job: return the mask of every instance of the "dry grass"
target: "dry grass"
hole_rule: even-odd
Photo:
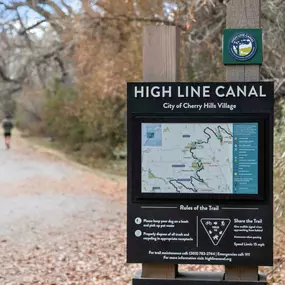
[[[276,217],[277,221],[282,222],[285,226],[285,212],[284,214],[285,206],[285,196],[284,198],[285,192],[285,128],[284,126],[280,133],[276,134],[275,141],[275,146],[274,173],[274,181],[275,199],[275,203]]]

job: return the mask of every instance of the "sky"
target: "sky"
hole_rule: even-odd
[[[30,27],[38,22],[44,18],[33,10],[28,7],[24,6],[19,8],[18,10],[26,27]],[[1,11],[5,10],[3,6],[4,5],[0,5],[0,23],[3,23],[12,18],[16,17],[16,12],[8,11],[1,15]],[[81,0],[65,0],[65,2],[72,6],[75,11],[79,11],[81,7]],[[168,13],[171,18],[170,11],[174,9],[177,9],[176,5],[172,4],[171,1],[166,1],[164,10],[167,15]],[[35,34],[40,37],[42,36],[44,32],[41,28],[36,28],[28,32]],[[2,2],[8,5],[19,2],[24,2],[27,0],[0,0]],[[66,8],[62,4],[61,0],[51,0],[59,5],[62,9],[66,11]],[[46,9],[47,11],[52,12],[53,10],[49,5],[41,4],[42,8]],[[14,25],[17,29],[20,28],[20,23],[14,23]],[[48,25],[47,23],[43,23],[40,27],[47,27]],[[115,1],[117,0],[112,0]]]
[[[19,9],[18,10],[21,16],[25,26],[27,27],[31,26],[36,23],[43,19],[40,15],[28,7],[19,7]],[[7,11],[3,14],[0,14],[0,19],[0,23],[4,23],[8,20],[13,19],[15,16],[15,12],[11,11]],[[75,11],[79,10],[81,6],[80,4],[80,0],[65,0],[68,4],[72,6]],[[26,0],[2,0],[0,1],[8,5],[12,4],[16,2],[23,2]],[[62,5],[61,0],[52,0],[56,3],[64,10],[66,11],[66,8]],[[50,6],[42,4],[41,6],[45,9],[50,12],[52,12],[52,8]],[[36,29],[36,28],[31,32],[35,33],[40,36],[42,33],[41,29]],[[4,9],[3,5],[0,5],[0,13],[3,12]],[[15,23],[16,28],[18,28],[17,26],[21,24]],[[41,25],[45,26],[48,24],[43,24]]]

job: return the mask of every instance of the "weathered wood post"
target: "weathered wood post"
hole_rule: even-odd
[[[179,81],[180,73],[180,32],[179,28],[168,26],[150,26],[144,28],[143,37],[143,81],[148,82],[172,82]],[[177,265],[173,264],[148,264],[144,263],[142,266],[142,277],[149,278],[175,278],[177,271]]]
[[[261,8],[261,0],[231,0],[227,6],[227,11],[226,26],[231,29],[238,28],[260,28]],[[227,81],[232,82],[241,82],[260,81],[260,65],[227,65],[226,68],[226,77]],[[227,266],[225,269],[225,280],[258,280],[258,267],[233,267]]]

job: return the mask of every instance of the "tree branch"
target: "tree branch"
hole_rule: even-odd
[[[62,18],[66,17],[66,15],[63,11],[55,2],[48,0],[40,0],[42,1],[38,1],[42,4],[44,4],[50,6],[55,12],[58,16]]]
[[[0,68],[0,77],[3,81],[13,83],[21,83],[21,80],[11,79],[13,78],[11,78],[7,75],[6,74],[3,67],[1,65]]]
[[[29,27],[23,29],[23,28],[19,31],[19,35],[24,35],[26,32],[35,28],[43,23],[47,22],[47,20],[45,19],[42,20]]]
[[[69,15],[72,15],[73,13],[72,7],[70,5],[66,4],[67,3],[63,0],[61,0],[62,5],[68,10]]]
[[[146,18],[136,17],[131,17],[124,15],[117,15],[115,16],[100,16],[92,17],[102,20],[110,21],[113,20],[121,21],[136,22],[142,22],[151,23],[162,24],[168,26],[174,26],[178,27],[183,31],[188,32],[187,26],[180,23],[176,23],[175,21],[165,20],[167,19]]]
[[[91,7],[90,4],[90,0],[82,0],[82,6],[85,11],[90,17],[95,18],[103,20],[117,20],[133,22],[142,22],[153,23],[162,24],[170,26],[174,26],[178,27],[182,30],[187,32],[188,30],[186,26],[171,20],[155,18],[137,17],[132,17],[125,15],[102,16],[98,16],[98,12],[97,14]]]
[[[2,1],[0,1],[0,5],[2,5],[6,8],[4,9],[10,10],[14,10],[19,7],[24,6],[25,6],[28,4],[24,2],[16,2],[11,5],[9,5]]]
[[[9,5],[2,1],[0,1],[0,5],[4,6],[6,10],[15,10],[20,7],[24,7],[24,6],[28,7],[43,17],[47,21],[48,21],[53,28],[58,33],[62,32],[62,27],[54,22],[53,19],[55,19],[55,15],[53,13],[46,10],[40,6],[38,4],[43,1],[26,0],[25,2],[13,2],[13,3]],[[60,17],[65,16],[64,12],[61,9],[61,12],[59,11],[60,9],[55,3],[49,0],[45,0],[45,2],[41,4],[45,4],[53,8],[54,10]]]
[[[61,81],[64,82],[65,78],[68,76],[68,72],[66,70],[64,63],[61,58],[58,55],[54,57],[55,61],[57,61],[58,64],[60,68],[62,75]]]

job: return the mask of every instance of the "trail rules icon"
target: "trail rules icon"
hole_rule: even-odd
[[[203,218],[202,220],[201,218],[201,223],[203,226],[210,239],[215,246],[217,246],[220,242],[225,233],[229,226],[231,222],[231,220],[229,219],[209,218]]]

